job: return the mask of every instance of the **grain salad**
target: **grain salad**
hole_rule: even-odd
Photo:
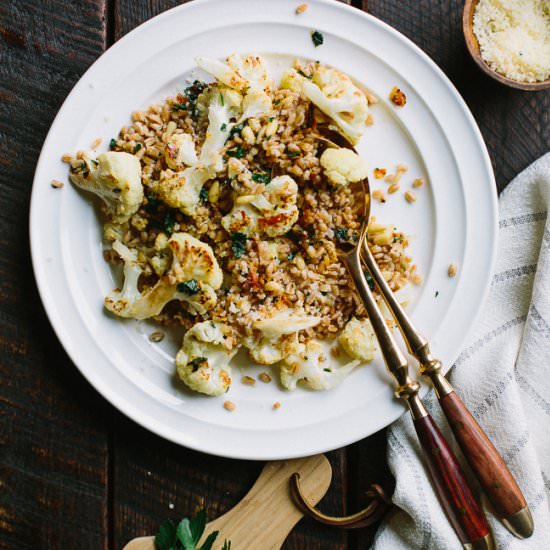
[[[225,60],[197,58],[197,65],[213,77],[210,82],[195,80],[177,95],[132,114],[132,121],[107,143],[109,150],[99,154],[83,151],[62,157],[70,166],[70,180],[74,185],[100,196],[106,220],[104,226],[105,260],[121,269],[121,286],[105,297],[105,309],[120,318],[151,319],[160,325],[183,327],[183,342],[175,360],[178,376],[190,389],[209,395],[223,395],[232,383],[230,361],[240,348],[246,348],[252,363],[279,366],[281,384],[293,390],[298,382],[313,389],[330,389],[358,366],[374,358],[374,336],[361,301],[337,252],[337,241],[353,239],[361,225],[359,204],[349,184],[367,178],[367,164],[351,149],[336,149],[322,137],[323,127],[341,133],[352,145],[359,142],[369,123],[369,103],[365,95],[343,72],[317,63],[296,62],[275,86],[262,57],[234,54]],[[369,245],[390,287],[396,292],[419,275],[406,251],[409,239],[395,227],[370,220]],[[331,355],[348,358],[341,368],[330,366],[323,341],[331,342]],[[252,386],[256,379],[244,375],[241,382]],[[263,372],[258,379],[268,383],[272,377]]]

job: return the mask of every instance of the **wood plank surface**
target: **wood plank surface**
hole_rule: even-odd
[[[104,2],[99,0],[70,3],[55,1],[35,2],[20,0],[0,3],[0,378],[0,547],[7,549],[64,549],[75,548],[95,550],[107,547],[107,445],[106,416],[110,412],[104,401],[81,376],[61,348],[42,309],[32,274],[28,245],[28,205],[34,169],[45,136],[60,104],[83,72],[103,52],[105,40]]]
[[[178,519],[206,505],[212,519],[234,506],[250,488],[261,469],[261,463],[221,459],[181,448],[154,436],[117,412],[87,384],[62,350],[43,312],[32,276],[28,247],[28,202],[34,169],[42,143],[59,106],[79,77],[107,46],[142,22],[182,2],[175,0],[80,0],[74,3],[57,0],[8,0],[0,3],[0,278],[0,540],[2,549],[120,549],[131,537],[152,533],[164,518]],[[349,0],[407,35],[436,61],[464,96],[481,129],[491,155],[499,189],[531,161],[550,148],[550,91],[527,93],[504,88],[480,72],[466,52],[461,31],[462,2],[455,0],[432,2],[428,0]],[[319,506],[326,513],[339,514],[355,511],[366,504],[365,493],[372,482],[379,482],[391,493],[394,483],[385,463],[385,435],[384,430],[352,446],[327,454],[333,468],[333,484]],[[285,544],[285,549],[365,549],[372,543],[375,527],[351,533],[318,525],[307,519],[299,524]]]

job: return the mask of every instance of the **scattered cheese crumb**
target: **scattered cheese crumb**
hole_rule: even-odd
[[[543,81],[550,78],[550,10],[547,0],[480,0],[476,7],[473,20],[473,31],[478,41],[482,58],[492,69],[514,80],[522,82],[532,82]]]

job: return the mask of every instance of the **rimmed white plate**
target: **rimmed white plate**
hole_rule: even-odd
[[[394,168],[399,162],[410,166],[401,186],[407,189],[415,177],[423,177],[428,184],[416,191],[418,202],[410,206],[399,192],[383,206],[375,204],[373,213],[383,222],[391,222],[412,236],[410,251],[425,279],[423,285],[411,293],[411,316],[432,342],[434,351],[448,366],[455,360],[488,290],[495,250],[497,210],[495,185],[487,152],[473,118],[451,83],[428,57],[403,36],[375,18],[331,0],[312,0],[306,13],[295,15],[296,0],[199,0],[170,10],[134,30],[112,47],[86,72],[64,103],[46,139],[36,171],[32,195],[30,228],[33,262],[41,297],[56,333],[75,364],[97,390],[126,415],[152,431],[179,444],[213,454],[246,459],[276,459],[308,455],[344,446],[375,432],[400,416],[404,409],[394,398],[381,358],[355,372],[341,386],[329,392],[283,391],[276,383],[245,386],[238,381],[242,373],[235,369],[233,387],[225,398],[209,398],[186,392],[174,379],[173,357],[179,343],[176,336],[156,345],[146,337],[154,330],[150,324],[115,320],[102,310],[103,298],[116,284],[101,254],[101,226],[89,199],[67,184],[61,191],[50,186],[51,179],[67,180],[67,168],[60,160],[61,154],[87,148],[99,136],[107,143],[129,119],[130,113],[183,88],[197,55],[223,57],[235,51],[265,53],[276,71],[295,56],[317,59],[345,71],[379,98],[379,104],[372,109],[376,124],[367,130],[359,149],[371,166]],[[407,93],[408,104],[400,110],[387,101],[389,92],[395,84]],[[314,28],[324,35],[324,45],[315,49],[309,34]],[[460,267],[458,277],[449,279],[446,267],[453,261]],[[221,405],[226,398],[236,403],[237,409],[230,414]],[[374,188],[387,185],[371,178]],[[281,403],[280,410],[272,410],[275,400]]]

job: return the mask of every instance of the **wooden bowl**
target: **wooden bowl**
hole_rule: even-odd
[[[481,69],[485,73],[502,84],[518,89],[529,91],[541,90],[550,88],[550,79],[538,82],[529,83],[517,81],[506,77],[493,69],[484,61],[481,55],[478,41],[473,30],[473,18],[475,10],[479,0],[466,0],[464,6],[462,22],[464,36],[468,50],[473,59]]]

